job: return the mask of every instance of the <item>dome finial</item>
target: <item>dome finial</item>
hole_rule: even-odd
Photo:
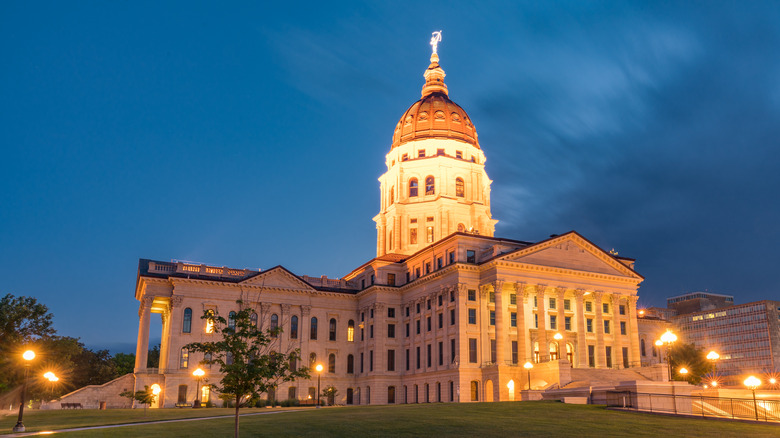
[[[442,32],[441,30],[439,31],[434,31],[431,38],[430,43],[432,47],[432,54],[435,55],[437,54],[437,50],[438,44],[442,39]]]
[[[438,64],[439,58],[437,52],[438,44],[442,39],[442,30],[433,32],[430,42],[432,49],[432,54],[430,59],[431,63],[424,74],[426,81],[422,91],[422,96],[425,97],[425,96],[435,92],[439,92],[447,95],[448,93],[447,88],[443,81],[445,74],[443,70]]]

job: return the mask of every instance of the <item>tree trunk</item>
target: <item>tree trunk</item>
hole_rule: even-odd
[[[240,407],[239,403],[241,398],[242,397],[237,395],[236,399],[235,410],[235,417],[234,434],[234,438],[238,438],[239,436],[239,411]]]

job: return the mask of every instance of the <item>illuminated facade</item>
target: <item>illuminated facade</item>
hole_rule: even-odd
[[[284,330],[274,344],[282,352],[298,347],[305,362],[323,364],[322,386],[334,385],[338,389],[337,404],[366,404],[516,400],[526,385],[525,361],[536,362],[531,387],[542,388],[563,383],[560,370],[571,368],[621,368],[639,365],[640,357],[636,310],[637,290],[642,277],[633,270],[634,260],[605,252],[574,231],[536,243],[493,237],[495,224],[490,211],[490,181],[484,167],[486,160],[472,122],[464,110],[450,99],[435,51],[425,75],[422,97],[405,112],[395,128],[391,148],[386,158],[387,172],[380,177],[381,210],[374,219],[377,229],[377,256],[340,279],[296,275],[282,267],[259,271],[141,259],[135,296],[140,303],[135,387],[161,384],[161,406],[194,400],[192,372],[203,358],[182,348],[189,343],[211,339],[200,317],[209,308],[224,316],[237,309],[237,299],[256,310],[258,322],[264,328],[278,324]],[[160,314],[163,321],[160,369],[146,369],[151,314]],[[316,371],[313,380],[281,384],[273,397],[307,399],[316,389]],[[207,378],[217,380],[213,370],[206,370]]]

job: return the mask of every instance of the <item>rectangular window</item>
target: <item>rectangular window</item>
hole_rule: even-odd
[[[455,361],[456,353],[456,343],[455,339],[451,339],[450,342],[451,343],[450,350],[450,354],[451,360],[450,358],[450,363],[452,363]]]
[[[556,309],[556,299],[554,298],[549,298],[549,309]]]
[[[407,161],[408,159],[408,154],[403,154],[402,157],[401,161]]]
[[[538,297],[535,295],[533,298],[533,306],[534,308],[538,308]]]
[[[437,263],[437,269],[441,269],[443,266],[443,259],[442,257],[438,257],[437,260],[436,265]]]
[[[364,329],[362,328],[360,329],[361,341],[364,341]]]
[[[439,313],[438,316],[438,327],[439,329],[443,328],[443,313]]]
[[[511,312],[510,315],[510,326],[513,327],[517,327],[517,313],[515,312]]]
[[[622,354],[623,366],[624,368],[628,368],[629,367],[628,354],[628,348],[626,347],[622,347]]]
[[[421,323],[419,319],[417,320],[416,321],[416,334],[418,334],[419,335],[421,331]]]
[[[410,350],[408,349],[406,349],[405,353],[405,364],[407,372],[409,369],[410,371]]]
[[[603,303],[602,306],[603,313],[609,313],[609,304],[607,303]]]
[[[387,371],[395,371],[395,350],[391,349],[387,350]]]
[[[363,373],[364,371],[364,353],[361,352],[360,355],[360,372]]]
[[[426,275],[430,273],[431,271],[431,264],[430,262],[426,262],[425,265],[425,273]],[[428,242],[432,242],[432,239],[431,241]]]
[[[476,324],[476,309],[468,309],[468,323],[471,324]]]
[[[515,294],[510,294],[510,305],[516,305],[517,303],[517,295]]]
[[[418,158],[422,158],[426,156],[425,151],[424,149],[420,149],[422,150],[418,150]]]
[[[372,325],[370,325],[370,338],[374,339],[374,326]]]
[[[490,346],[491,352],[490,350],[491,358],[491,363],[496,363],[497,359],[497,343],[495,339],[491,339],[490,342]]]
[[[550,329],[553,330],[557,330],[557,318],[555,315],[551,315],[549,316],[550,320]]]
[[[413,227],[409,229],[410,234],[409,235],[409,243],[412,245],[417,244],[417,227]]]
[[[450,325],[455,325],[455,321],[456,317],[455,309],[451,309],[450,312]]]
[[[495,311],[491,310],[489,313],[489,324],[491,325],[495,325]]]
[[[418,313],[419,314],[421,310],[421,306],[420,303],[416,303],[416,313]]]
[[[564,299],[564,310],[571,310],[571,300],[569,299]]]
[[[518,362],[518,342],[516,341],[512,341],[511,344],[511,350],[512,358],[511,356],[512,364],[517,364]]]
[[[430,315],[429,317],[426,318],[427,326],[427,331],[429,331],[430,332],[432,328],[431,319]]]
[[[488,296],[489,300],[489,303],[495,303],[495,292],[489,292]]]
[[[455,255],[454,251],[450,251],[449,254],[449,264],[453,264],[455,261]]]
[[[429,369],[432,365],[432,353],[431,344],[427,344],[426,348],[427,352],[427,359],[426,364],[427,362],[427,366]]]
[[[461,159],[463,158],[463,152],[461,151],[456,151],[456,158]]]
[[[375,284],[375,275],[373,274],[372,273],[370,279],[370,283],[371,285]]]
[[[474,250],[467,250],[467,263],[476,263],[476,254]]]
[[[426,239],[427,243],[432,243],[434,240],[434,230],[433,226],[427,226],[426,229]]]
[[[587,318],[586,321],[586,332],[589,333],[593,333],[593,319],[591,318]]]
[[[409,306],[406,306],[405,309],[405,316],[408,318],[410,315],[410,310]]]
[[[438,345],[438,363],[440,366],[443,365],[444,359],[443,346],[443,342],[439,342]]]
[[[474,290],[468,290],[468,301],[476,301],[476,291]]]
[[[388,318],[395,318],[395,308],[393,307],[388,307]]]
[[[606,359],[606,364],[607,368],[612,368],[612,348],[611,346],[607,346],[605,347]]]
[[[416,347],[416,368],[420,370],[421,366],[420,346]]]
[[[387,333],[388,338],[395,338],[395,324],[388,324],[387,328],[388,330],[388,335]]]
[[[585,301],[585,311],[588,312],[593,312],[593,304],[591,301],[587,301],[586,303]]]
[[[374,360],[373,350],[370,350],[369,353],[369,371],[373,371],[373,358]]]
[[[438,297],[438,306],[442,306],[443,304],[443,295],[440,294]]]
[[[429,298],[426,302],[427,306],[427,310],[430,310],[431,308],[431,301]]]
[[[437,156],[444,156],[445,154],[445,150],[443,149],[437,149]]]
[[[180,368],[184,369],[188,368],[188,364],[189,354],[188,350],[183,348],[181,351],[180,356]]]
[[[472,363],[477,363],[477,339],[475,338],[469,338],[469,362]]]
[[[374,316],[374,309],[370,309],[370,318],[372,318],[373,320]]]
[[[626,314],[626,310],[625,305],[619,305],[619,313],[620,315],[624,315]]]
[[[570,316],[566,316],[565,319],[565,329],[566,331],[570,331],[572,330],[571,325],[571,318]]]
[[[609,320],[605,320],[604,322],[603,320],[604,326],[604,332],[605,334],[609,334],[610,332],[610,322]]]
[[[622,321],[620,323],[620,329],[621,335],[626,335],[626,322]]]
[[[591,345],[588,345],[588,366],[591,367],[595,367],[595,346]]]
[[[538,314],[534,314],[534,327],[538,329]]]
[[[387,284],[390,286],[395,286],[395,274],[391,273],[388,273],[387,276]]]

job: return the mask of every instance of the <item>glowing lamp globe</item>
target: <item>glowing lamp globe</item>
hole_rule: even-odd
[[[563,336],[559,333],[557,333],[553,336],[555,340],[559,340],[563,339]]]
[[[749,388],[754,390],[761,385],[761,380],[754,376],[750,376],[743,381],[744,385]]]
[[[719,354],[714,351],[710,351],[707,355],[706,358],[709,360],[716,360],[720,358]]]
[[[687,369],[683,367],[684,368],[680,368],[679,373],[683,375],[685,375],[689,372],[688,371]]]
[[[315,368],[315,369],[317,372],[321,372],[323,371],[323,367],[322,364],[318,364]]]
[[[527,362],[524,364],[524,368],[529,370],[533,368],[533,364],[531,362]]]
[[[769,383],[773,385],[775,385],[777,383],[777,379],[773,377],[769,379]]]
[[[36,355],[35,356],[35,352],[31,350],[28,350],[24,352],[22,356],[25,360],[30,361],[34,359]]]
[[[161,389],[160,385],[155,383],[156,384],[153,384],[151,388],[152,390],[153,395],[157,396],[158,395],[160,394],[161,390]]]
[[[663,343],[670,344],[677,341],[677,336],[669,330],[668,330],[661,336],[661,340]]]
[[[47,372],[42,376],[48,380],[53,380],[51,379],[55,377],[54,373],[51,372]]]
[[[205,373],[202,369],[199,368],[194,371],[193,370],[193,375],[199,378],[206,374]]]
[[[663,345],[663,341],[659,340],[658,339],[655,343],[655,345],[659,347]]]

